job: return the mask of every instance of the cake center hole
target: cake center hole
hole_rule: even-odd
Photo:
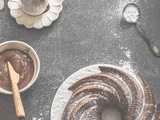
[[[120,112],[117,108],[111,107],[110,107],[106,109],[102,112],[102,120],[121,120],[121,116]]]

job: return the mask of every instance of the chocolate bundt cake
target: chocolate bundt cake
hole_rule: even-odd
[[[125,72],[115,68],[103,66],[99,66],[101,73],[93,75],[83,78],[79,80],[71,86],[70,85],[69,90],[73,92],[73,93],[64,109],[63,114],[61,119],[64,120],[102,120],[102,113],[106,108],[110,107],[114,107],[120,110],[122,120],[153,120],[151,119],[159,120],[160,118],[158,115],[159,111],[157,112],[156,113],[154,100],[150,89],[149,86],[144,78],[140,75],[139,80],[135,79]]]

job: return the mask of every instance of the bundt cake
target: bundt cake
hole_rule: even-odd
[[[149,86],[144,78],[139,74],[139,80],[135,79],[131,76],[123,71],[120,70],[115,68],[103,66],[99,66],[101,73],[88,76],[81,79],[76,82],[71,86],[67,89],[73,92],[65,107],[61,120],[102,120],[102,113],[106,108],[110,107],[114,107],[118,109],[120,111],[122,120],[150,120],[154,119],[156,120],[160,120],[160,115],[158,115],[160,107],[157,106],[157,111],[154,109],[156,109],[153,97]]]

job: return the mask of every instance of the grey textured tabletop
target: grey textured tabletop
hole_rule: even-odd
[[[134,27],[123,22],[121,14],[125,5],[130,2],[136,3],[140,8],[141,12],[140,19],[140,23],[153,41],[160,47],[160,38],[159,34],[160,28],[160,4],[159,0],[83,0],[64,0],[63,5],[63,9],[58,19],[53,22],[51,26],[39,30],[33,29],[28,29],[23,26],[16,23],[15,19],[10,16],[9,9],[7,6],[7,1],[5,1],[5,9],[0,12],[0,43],[12,40],[19,40],[25,42],[33,47],[39,56],[41,64],[39,76],[38,76],[37,80],[33,86],[21,95],[26,115],[26,120],[50,120],[50,112],[53,99],[59,87],[67,77],[79,69],[89,65],[102,63],[105,64],[110,64],[120,66],[134,72],[138,72],[142,74],[147,81],[151,88],[156,103],[160,103],[160,59],[153,54],[147,42],[136,32]],[[0,120],[17,120],[15,112],[13,99],[12,95],[0,94]]]

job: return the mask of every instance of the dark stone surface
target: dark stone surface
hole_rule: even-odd
[[[153,54],[150,49],[147,42],[135,31],[134,27],[123,22],[121,17],[122,11],[124,6],[131,1],[139,6],[141,11],[140,22],[152,40],[160,47],[160,38],[159,34],[160,24],[160,4],[159,0],[83,0],[64,0],[63,9],[58,19],[48,27],[40,30],[32,29],[28,29],[23,26],[18,25],[15,20],[15,19],[10,16],[7,4],[8,1],[5,1],[5,10],[0,11],[0,43],[11,40],[20,40],[32,46],[36,50],[41,62],[41,69],[37,80],[31,88],[25,92],[21,94],[26,114],[26,120],[50,120],[50,112],[52,101],[57,90],[64,80],[70,75],[81,68],[89,65],[101,63],[110,64],[121,66],[133,72],[139,72],[142,74],[149,84],[153,93],[156,103],[160,103],[160,59]],[[15,113],[13,99],[11,95],[0,94],[0,120],[17,120]]]

